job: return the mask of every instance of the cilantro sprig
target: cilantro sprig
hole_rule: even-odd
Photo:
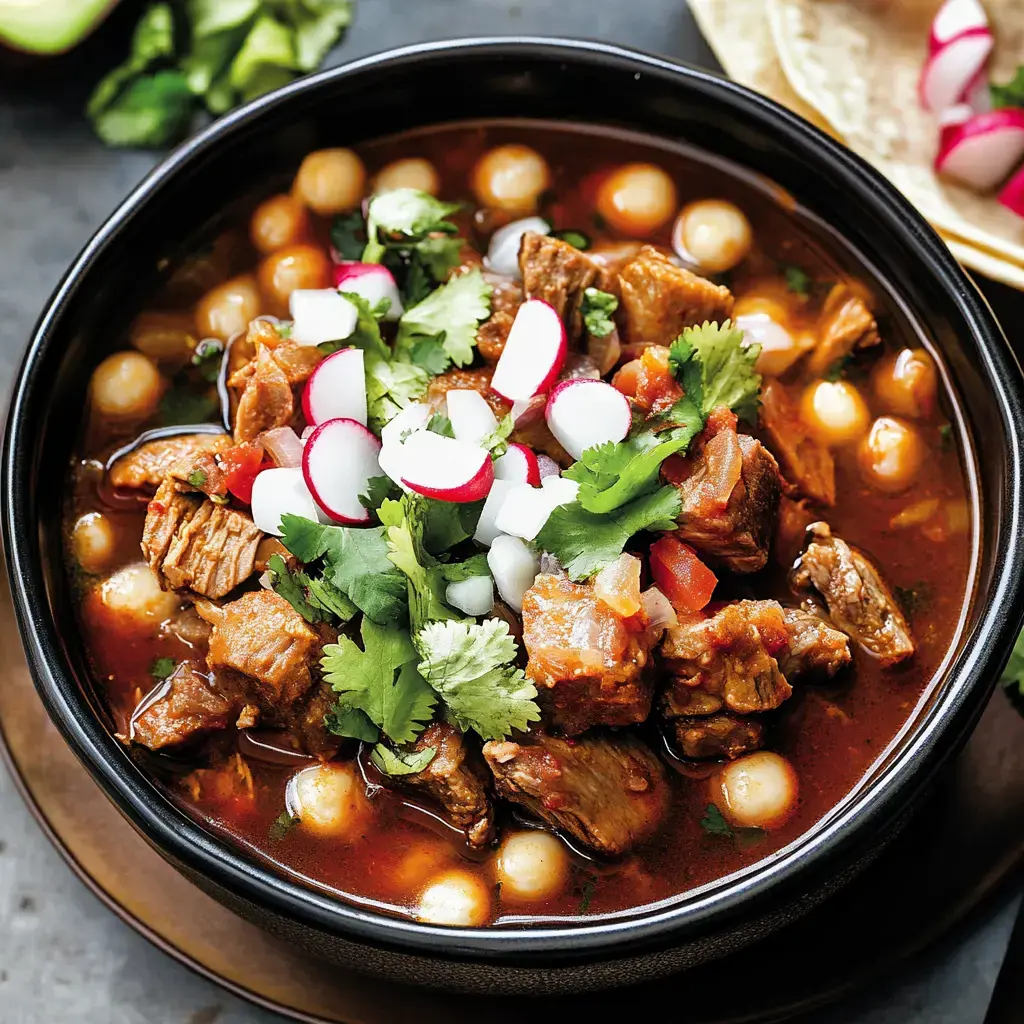
[[[589,287],[584,290],[580,311],[589,334],[596,338],[605,337],[615,329],[615,323],[611,318],[619,304],[618,299],[612,294],[593,287]]]

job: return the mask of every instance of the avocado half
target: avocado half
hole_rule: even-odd
[[[74,47],[91,33],[117,4],[119,0],[0,0],[0,43],[14,49],[38,55],[53,55],[63,53]]]

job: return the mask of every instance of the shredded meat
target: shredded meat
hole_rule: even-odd
[[[585,289],[591,286],[608,290],[603,269],[575,247],[562,240],[532,232],[523,234],[519,255],[525,295],[529,298],[538,298],[547,302],[557,311],[565,326],[570,344],[576,343],[583,333],[583,320],[580,310]]]
[[[435,756],[425,770],[400,778],[401,782],[423,792],[441,805],[453,823],[465,831],[468,844],[473,847],[481,848],[489,844],[494,834],[494,812],[488,793],[489,774],[479,755],[460,731],[448,723],[438,722],[429,726],[417,740],[414,749],[418,751],[431,747],[435,749]]]
[[[824,304],[817,328],[819,342],[808,358],[807,370],[818,377],[855,350],[877,345],[881,341],[875,319],[863,299],[856,295],[847,284],[837,283],[831,290]]]
[[[565,831],[596,852],[613,857],[627,852],[655,834],[669,810],[670,792],[661,763],[645,745],[628,733],[610,734],[590,733],[575,740],[562,739],[540,732],[532,732],[516,742],[489,742],[482,748],[500,796],[521,805],[541,819]]]
[[[777,658],[788,649],[789,637],[781,606],[777,602],[744,600],[725,606],[708,618],[682,622],[666,631],[661,650],[672,679],[662,699],[662,709],[667,718],[714,714],[724,707],[741,714],[765,712],[776,708],[791,695],[792,689],[781,672]]]
[[[597,725],[628,725],[643,721],[649,715],[653,683],[642,674],[650,656],[642,634],[630,630],[621,618],[595,596],[593,584],[574,584],[565,575],[540,574],[524,596],[522,616],[524,645],[529,657],[526,674],[538,687],[538,699],[548,723],[573,736]]]
[[[197,456],[204,453],[212,454],[230,447],[232,442],[227,435],[192,434],[150,441],[118,459],[111,467],[109,473],[109,483],[116,488],[135,489],[156,491],[167,475],[175,473],[182,464],[190,465]]]
[[[811,540],[794,567],[790,581],[799,592],[812,587],[825,599],[831,622],[881,660],[883,665],[891,665],[911,657],[916,649],[906,619],[878,571],[864,555],[833,534],[825,522],[816,522],[809,529]]]
[[[852,661],[847,635],[829,625],[820,614],[808,608],[785,608],[784,615],[787,631],[789,635],[789,650],[779,658],[780,667],[787,679],[791,681],[806,675],[819,675],[831,677]]]
[[[809,502],[805,500],[795,501],[783,495],[780,501],[774,543],[774,555],[777,562],[788,569],[802,550],[807,528],[817,517],[808,506]]]
[[[733,759],[760,748],[764,743],[764,723],[752,718],[744,718],[723,713],[717,713],[704,717],[685,717],[675,719],[672,723],[678,752],[684,757],[695,760],[721,758]]]
[[[513,314],[506,312],[499,311],[491,314],[490,318],[481,324],[477,333],[477,346],[485,362],[492,366],[496,365],[504,349],[514,318]]]
[[[493,374],[493,367],[488,366],[470,370],[462,369],[453,369],[436,377],[430,382],[427,393],[427,400],[438,404],[450,390],[464,389],[477,391],[485,398],[499,420],[503,418],[511,409],[512,404],[491,390],[490,385]]]
[[[203,501],[194,495],[181,492],[177,482],[169,476],[160,486],[153,498],[148,504],[141,543],[142,552],[152,569],[159,575],[161,566],[179,528],[189,521]]]
[[[679,487],[683,505],[679,520],[679,536],[690,544],[712,564],[719,564],[736,573],[758,572],[766,564],[781,493],[781,482],[776,461],[760,442],[746,435],[738,435],[732,428],[720,430],[703,448],[693,472]]]
[[[308,691],[313,681],[311,667],[320,655],[320,639],[284,599],[266,589],[248,593],[222,607],[207,601],[197,601],[196,611],[212,625],[207,661],[211,671],[236,673],[243,678],[241,683],[261,708],[276,709],[290,705]]]
[[[773,452],[780,461],[785,479],[801,494],[829,508],[835,504],[836,493],[834,461],[830,452],[809,435],[801,421],[796,408],[782,384],[774,380],[765,381],[761,391],[760,423],[767,435]]]
[[[713,283],[677,266],[655,248],[644,245],[635,257],[621,268],[619,276],[626,340],[630,345],[647,344],[669,345],[681,332],[683,328],[708,321],[722,321],[731,315],[734,298],[728,288]]]

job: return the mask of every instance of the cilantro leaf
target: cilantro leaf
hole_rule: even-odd
[[[486,554],[478,553],[461,562],[443,563],[440,568],[446,582],[461,582],[473,577],[491,575]]]
[[[478,324],[489,316],[491,287],[484,278],[478,267],[449,280],[416,305],[405,311],[400,319],[395,348],[397,354],[409,353],[411,358],[424,341],[433,341],[456,366],[463,367],[473,360]]]
[[[328,730],[336,735],[366,742],[376,743],[380,736],[380,731],[370,720],[364,711],[356,708],[343,708],[337,706],[325,716],[324,722]]]
[[[470,537],[475,530],[478,513],[481,503],[456,504],[427,498],[410,498],[408,502],[416,504],[421,514],[421,536],[423,548],[432,555],[439,555]]]
[[[455,436],[450,419],[445,415],[438,413],[434,413],[428,422],[426,428],[427,430],[445,437],[454,438]]]
[[[450,364],[450,359],[444,347],[445,332],[442,331],[439,335],[416,340],[409,349],[409,358],[415,365],[419,366],[432,375],[437,375],[445,371]]]
[[[395,751],[384,744],[378,743],[371,752],[370,760],[383,774],[391,776],[401,776],[418,773],[426,768],[433,759],[437,750],[431,746],[426,747],[418,751]]]
[[[603,338],[612,332],[615,328],[615,323],[611,318],[619,304],[618,299],[612,294],[593,287],[589,287],[585,289],[580,309],[588,333],[595,338]]]
[[[197,346],[191,357],[190,363],[199,369],[200,374],[207,383],[215,384],[220,374],[222,359],[224,351],[224,344],[217,339],[209,338],[201,341]]]
[[[206,484],[207,478],[207,474],[202,470],[196,469],[188,474],[187,481],[190,486],[197,488],[201,488]]]
[[[363,507],[374,514],[385,499],[400,497],[401,489],[388,476],[380,475],[368,479],[366,493],[359,496],[359,500]]]
[[[705,418],[715,407],[726,406],[736,411],[740,417],[749,421],[755,420],[762,376],[753,369],[762,348],[759,344],[746,344],[744,334],[727,320],[722,324],[705,322],[702,326],[686,328],[670,347],[669,361],[671,369],[682,385],[687,398],[698,407]]]
[[[479,445],[492,453],[492,457],[497,458],[506,453],[508,446],[507,440],[514,428],[515,422],[511,412],[509,412],[499,422],[495,430],[481,438]]]
[[[734,833],[731,827],[724,817],[719,809],[713,802],[706,806],[705,816],[700,819],[700,825],[707,832],[714,835],[730,836]]]
[[[416,669],[416,652],[408,632],[402,627],[392,624],[382,627],[365,616],[361,624],[362,650],[347,636],[339,636],[338,643],[325,646],[321,663],[324,679],[339,696],[337,711],[356,709],[363,711],[368,719],[396,743],[412,742],[432,717],[437,698]]]
[[[663,486],[652,493],[641,496],[611,513],[597,514],[584,509],[578,500],[555,508],[536,538],[537,547],[557,557],[572,579],[578,581],[586,580],[618,557],[631,537],[644,530],[667,531],[676,529],[675,519],[681,509],[681,500],[675,487]]]
[[[351,213],[335,216],[330,231],[330,238],[332,246],[344,260],[359,261],[361,257],[366,244],[366,226],[361,211],[357,209]]]
[[[379,623],[406,618],[406,581],[395,569],[388,557],[388,547],[382,528],[352,528],[324,525],[295,515],[282,515],[282,543],[301,561],[308,564],[325,557],[324,578],[370,618]]]
[[[410,188],[399,188],[373,197],[369,205],[367,223],[368,243],[362,255],[362,262],[380,262],[385,252],[385,244],[380,241],[381,233],[386,239],[409,240],[421,239],[431,233],[457,234],[457,227],[445,218],[460,208],[459,204],[443,202],[424,192]]]
[[[549,236],[559,239],[581,251],[587,251],[591,246],[591,239],[584,233],[575,229],[565,229],[561,230],[548,232]]]
[[[177,663],[173,658],[166,656],[155,658],[150,668],[150,675],[158,682],[162,682],[171,676],[176,669]]]
[[[268,831],[268,838],[272,841],[279,841],[283,839],[300,820],[298,817],[293,817],[289,811],[285,810],[273,821]]]
[[[990,83],[990,91],[993,109],[997,109],[1009,107],[1015,107],[1024,108],[1024,65],[1019,65],[1011,81],[1004,84]]]
[[[305,619],[312,624],[330,620],[333,615],[342,621],[347,621],[355,615],[358,609],[344,594],[325,579],[315,579],[300,571],[290,573],[284,559],[278,554],[273,554],[268,563],[268,571],[274,591],[285,599]]]
[[[219,409],[219,401],[213,391],[207,390],[198,393],[187,387],[173,387],[162,396],[158,408],[158,414],[161,426],[184,425],[209,421]]]
[[[515,665],[517,649],[506,622],[498,619],[486,619],[482,623],[460,622],[432,622],[417,633],[416,645],[423,658],[418,667],[423,677],[443,699],[449,712],[463,731],[474,730],[485,740],[501,740],[514,730],[527,731],[531,722],[540,721],[540,712],[535,700],[537,692],[535,687]]]
[[[795,293],[805,296],[809,294],[813,281],[811,277],[800,267],[796,265],[787,265],[782,268],[784,277],[789,290]]]

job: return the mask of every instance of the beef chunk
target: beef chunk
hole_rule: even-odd
[[[191,494],[182,493],[176,481],[168,476],[158,489],[152,500],[148,503],[141,544],[142,551],[152,569],[160,576],[160,568],[177,532],[195,513],[202,503],[201,499]]]
[[[519,306],[523,301],[524,297],[522,284],[512,277],[485,270],[483,276],[486,282],[491,286],[490,305],[492,314],[503,313],[514,316]]]
[[[649,657],[642,634],[631,631],[616,613],[595,596],[593,584],[574,584],[564,575],[540,574],[524,596],[522,613],[524,646],[529,656],[526,674],[538,687],[538,698],[547,722],[573,736],[600,724],[622,726],[642,722],[649,714],[652,696],[652,682],[642,676]]]
[[[851,661],[847,634],[831,627],[821,615],[808,608],[785,608],[784,615],[787,631],[789,635],[789,649],[784,655],[780,655],[780,667],[787,679],[792,680],[805,675],[821,675],[831,677]]]
[[[503,351],[515,316],[509,313],[498,311],[493,313],[488,319],[480,325],[477,334],[477,346],[483,358],[489,365],[495,366]]]
[[[773,710],[791,695],[792,690],[781,671],[777,658],[787,650],[789,640],[782,608],[777,602],[746,600],[727,605],[708,618],[682,622],[666,632],[661,650],[672,679],[662,699],[662,711],[668,719],[711,714],[725,707],[742,715]]]
[[[227,728],[237,716],[241,709],[238,701],[217,691],[208,677],[198,671],[194,665],[186,661],[179,665],[173,674],[158,686],[141,701],[132,718],[130,732],[131,739],[152,750],[181,745],[210,732]]]
[[[825,522],[816,522],[809,527],[810,542],[792,570],[791,581],[798,592],[812,587],[825,599],[832,622],[877,657],[885,665],[892,665],[912,656],[916,650],[906,619],[878,571],[866,557],[833,534]]]
[[[703,717],[686,717],[675,719],[673,725],[676,746],[679,753],[684,757],[697,760],[719,758],[733,759],[760,748],[764,741],[764,724],[755,719],[719,713]]]
[[[325,723],[325,716],[334,709],[335,696],[328,684],[321,682],[315,682],[305,696],[296,701],[295,705],[286,709],[276,709],[271,716],[271,721],[287,730],[307,754],[324,759],[329,759],[335,755],[340,747],[341,739],[329,731]]]
[[[781,463],[784,478],[800,493],[821,504],[830,507],[835,504],[835,468],[831,453],[810,436],[803,425],[796,408],[782,384],[770,379],[761,390],[760,420],[773,452]]]
[[[275,360],[272,350],[266,347],[260,347],[253,362],[232,376],[228,382],[231,388],[242,388],[235,415],[234,440],[239,443],[251,440],[263,431],[290,424],[295,411],[294,398],[291,385],[285,372]]]
[[[843,283],[834,285],[825,301],[817,327],[818,343],[808,359],[807,370],[818,377],[856,349],[869,347],[881,343],[875,319],[863,299],[857,296],[849,286]]]
[[[248,593],[222,607],[203,600],[196,603],[197,612],[212,625],[207,661],[211,671],[237,673],[240,683],[262,708],[275,710],[292,704],[309,690],[313,680],[312,667],[320,655],[320,639],[284,599],[266,589]]]
[[[566,242],[533,232],[523,234],[519,255],[525,295],[529,298],[539,298],[549,303],[559,314],[566,328],[570,345],[576,342],[583,333],[583,321],[580,309],[585,289],[589,287],[601,288],[604,283],[604,270],[580,251]]]
[[[189,464],[202,453],[213,453],[224,450],[232,444],[228,435],[192,434],[150,441],[118,459],[110,468],[109,481],[112,487],[156,491],[166,477],[177,469],[181,463]]]
[[[672,263],[670,259],[651,246],[645,246],[619,271],[619,283],[627,343],[670,345],[685,327],[709,321],[722,321],[732,313],[733,297],[729,290]]]
[[[443,807],[453,824],[464,830],[470,846],[480,848],[489,844],[494,834],[494,812],[488,793],[489,775],[477,751],[471,748],[465,736],[449,723],[439,722],[429,726],[416,742],[414,749],[419,751],[433,746],[436,754],[425,770],[401,778],[400,782],[421,791]]]
[[[551,825],[563,829],[595,852],[610,856],[621,855],[653,836],[669,811],[670,791],[662,764],[642,742],[627,733],[614,734],[590,733],[573,741],[534,731],[517,742],[488,742],[482,750],[494,777],[499,795],[522,806]]]
[[[781,493],[781,482],[776,461],[760,442],[746,435],[737,435],[733,428],[719,431],[703,448],[693,472],[679,487],[683,505],[679,520],[679,536],[690,544],[709,561],[739,573],[756,572],[766,564]]]
[[[774,544],[774,554],[776,562],[788,569],[792,564],[803,548],[807,527],[819,517],[809,508],[809,502],[805,500],[795,501],[783,495],[780,500]]]
[[[500,421],[511,409],[511,403],[491,390],[490,384],[493,374],[493,366],[488,366],[475,369],[453,369],[436,377],[430,382],[427,393],[428,401],[439,403],[450,390],[464,389],[477,391],[484,397]]]

